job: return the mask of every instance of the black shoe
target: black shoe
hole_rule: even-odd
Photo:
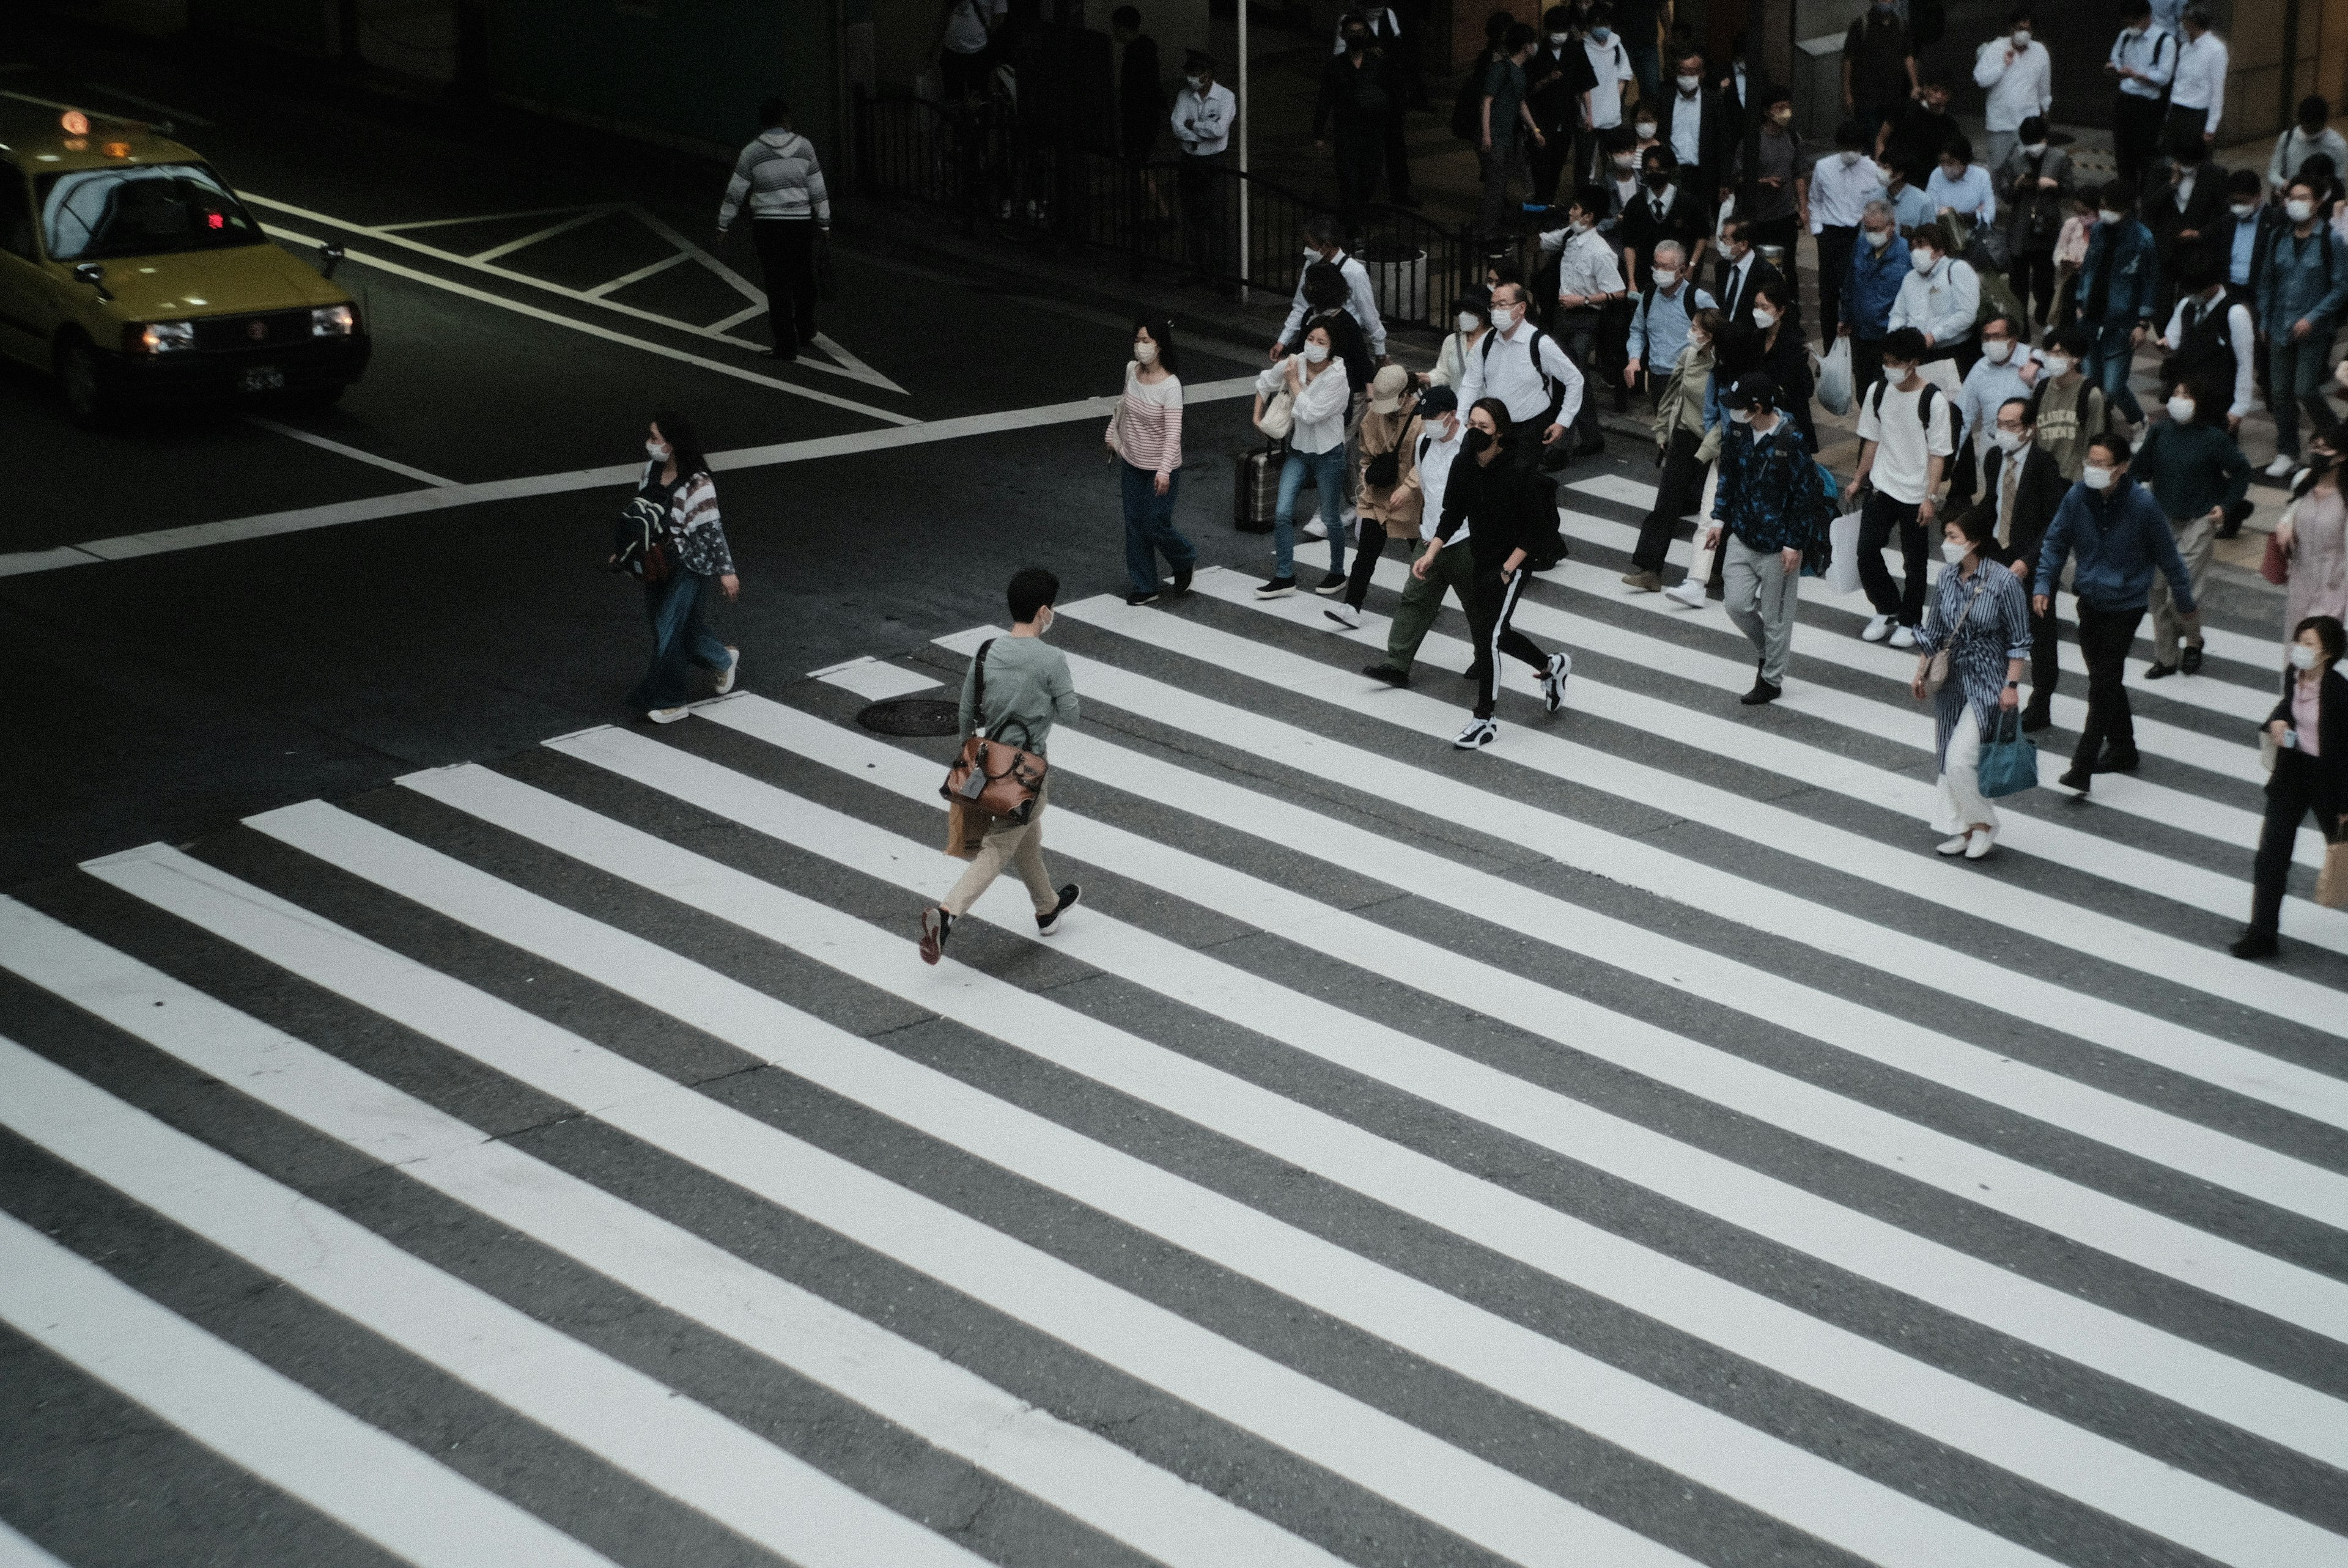
[[[2075,765],[2058,778],[2057,783],[2063,787],[2073,790],[2085,797],[2091,790],[2091,773]]]
[[[1752,689],[1739,699],[1741,704],[1758,706],[1776,701],[1782,695],[1782,687],[1756,676],[1756,683]]]
[[[2054,715],[2052,709],[2042,707],[2034,702],[2022,709],[2022,733],[2026,735],[2034,735],[2040,731],[2054,728]]]
[[[2091,772],[2095,774],[2134,774],[2140,766],[2140,754],[2133,750],[2123,753],[2106,749],[2092,766]]]
[[[1192,569],[1187,569],[1177,572],[1173,579],[1171,591],[1175,597],[1185,596],[1190,591],[1194,574]]]
[[[1725,582],[1707,582],[1705,589],[1705,597],[1709,601],[1725,601]]]
[[[923,911],[922,918],[922,933],[919,948],[921,957],[925,963],[934,965],[939,961],[947,942],[953,918],[942,907],[932,907]]]
[[[1347,575],[1342,572],[1330,571],[1313,589],[1317,594],[1329,595],[1342,592],[1347,585]]]
[[[1254,597],[1260,600],[1286,597],[1293,594],[1297,586],[1296,579],[1292,576],[1274,577],[1259,585],[1254,591]]]
[[[2156,661],[2147,665],[2144,672],[2144,679],[2149,681],[2167,678],[2178,672],[2178,665],[2166,665]]]
[[[2231,944],[2229,950],[2234,957],[2243,959],[2261,959],[2278,957],[2280,949],[2278,938],[2274,933],[2246,929],[2243,935]]]
[[[2188,675],[2196,674],[2201,670],[2205,650],[2200,644],[2188,643],[2181,649],[2179,667],[2180,672]]]
[[[1381,661],[1365,666],[1361,672],[1365,675],[1396,688],[1407,687],[1410,678],[1409,672],[1388,662]]]
[[[1130,607],[1140,607],[1157,602],[1160,596],[1157,589],[1130,592],[1125,597],[1125,602]]]
[[[1038,914],[1035,918],[1039,934],[1049,935],[1056,931],[1059,917],[1080,902],[1081,889],[1079,884],[1070,883],[1058,889],[1058,902],[1049,914]]]
[[[2241,529],[2241,522],[2230,517],[2215,530],[2214,538],[2219,540],[2226,540],[2239,537]]]

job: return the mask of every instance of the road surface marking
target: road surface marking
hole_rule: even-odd
[[[637,283],[690,260],[685,253],[680,251],[584,291],[583,297],[598,299]]]
[[[532,232],[469,255],[465,260],[474,263],[488,262],[596,221],[619,210],[615,205],[592,209]]]
[[[386,235],[427,229],[495,223],[530,218],[567,216],[582,212],[610,210],[611,204],[572,205],[472,216],[403,221],[373,226],[375,233]],[[330,221],[335,221],[316,214],[304,214]],[[453,253],[437,252],[458,260]]]
[[[431,486],[454,487],[458,482],[277,421],[254,415],[245,415],[246,422],[278,435],[373,466]]]

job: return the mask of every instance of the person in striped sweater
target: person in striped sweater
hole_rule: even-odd
[[[774,358],[791,362],[816,335],[815,313],[818,292],[816,259],[819,235],[829,236],[832,214],[823,175],[813,143],[794,130],[788,103],[775,97],[760,106],[761,132],[739,155],[716,220],[719,247],[747,200],[750,210],[752,233],[765,282]]]
[[[646,608],[655,643],[650,669],[630,701],[654,723],[667,724],[687,717],[687,671],[693,665],[712,671],[718,695],[733,691],[740,661],[739,649],[723,643],[704,625],[703,608],[713,583],[729,601],[738,595],[739,582],[722,523],[706,458],[693,425],[677,415],[663,411],[650,425],[645,446],[648,460],[637,484],[637,496],[659,508],[665,520],[666,575],[645,580]]]

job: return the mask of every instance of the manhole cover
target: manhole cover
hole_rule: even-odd
[[[958,702],[929,698],[901,698],[870,703],[857,714],[857,723],[870,731],[893,736],[953,736],[960,732]]]

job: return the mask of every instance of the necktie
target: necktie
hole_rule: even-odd
[[[2023,454],[2018,451],[2006,454],[2003,467],[1996,529],[1996,538],[2002,548],[2011,546],[2012,516],[2019,472],[2023,466]]]

